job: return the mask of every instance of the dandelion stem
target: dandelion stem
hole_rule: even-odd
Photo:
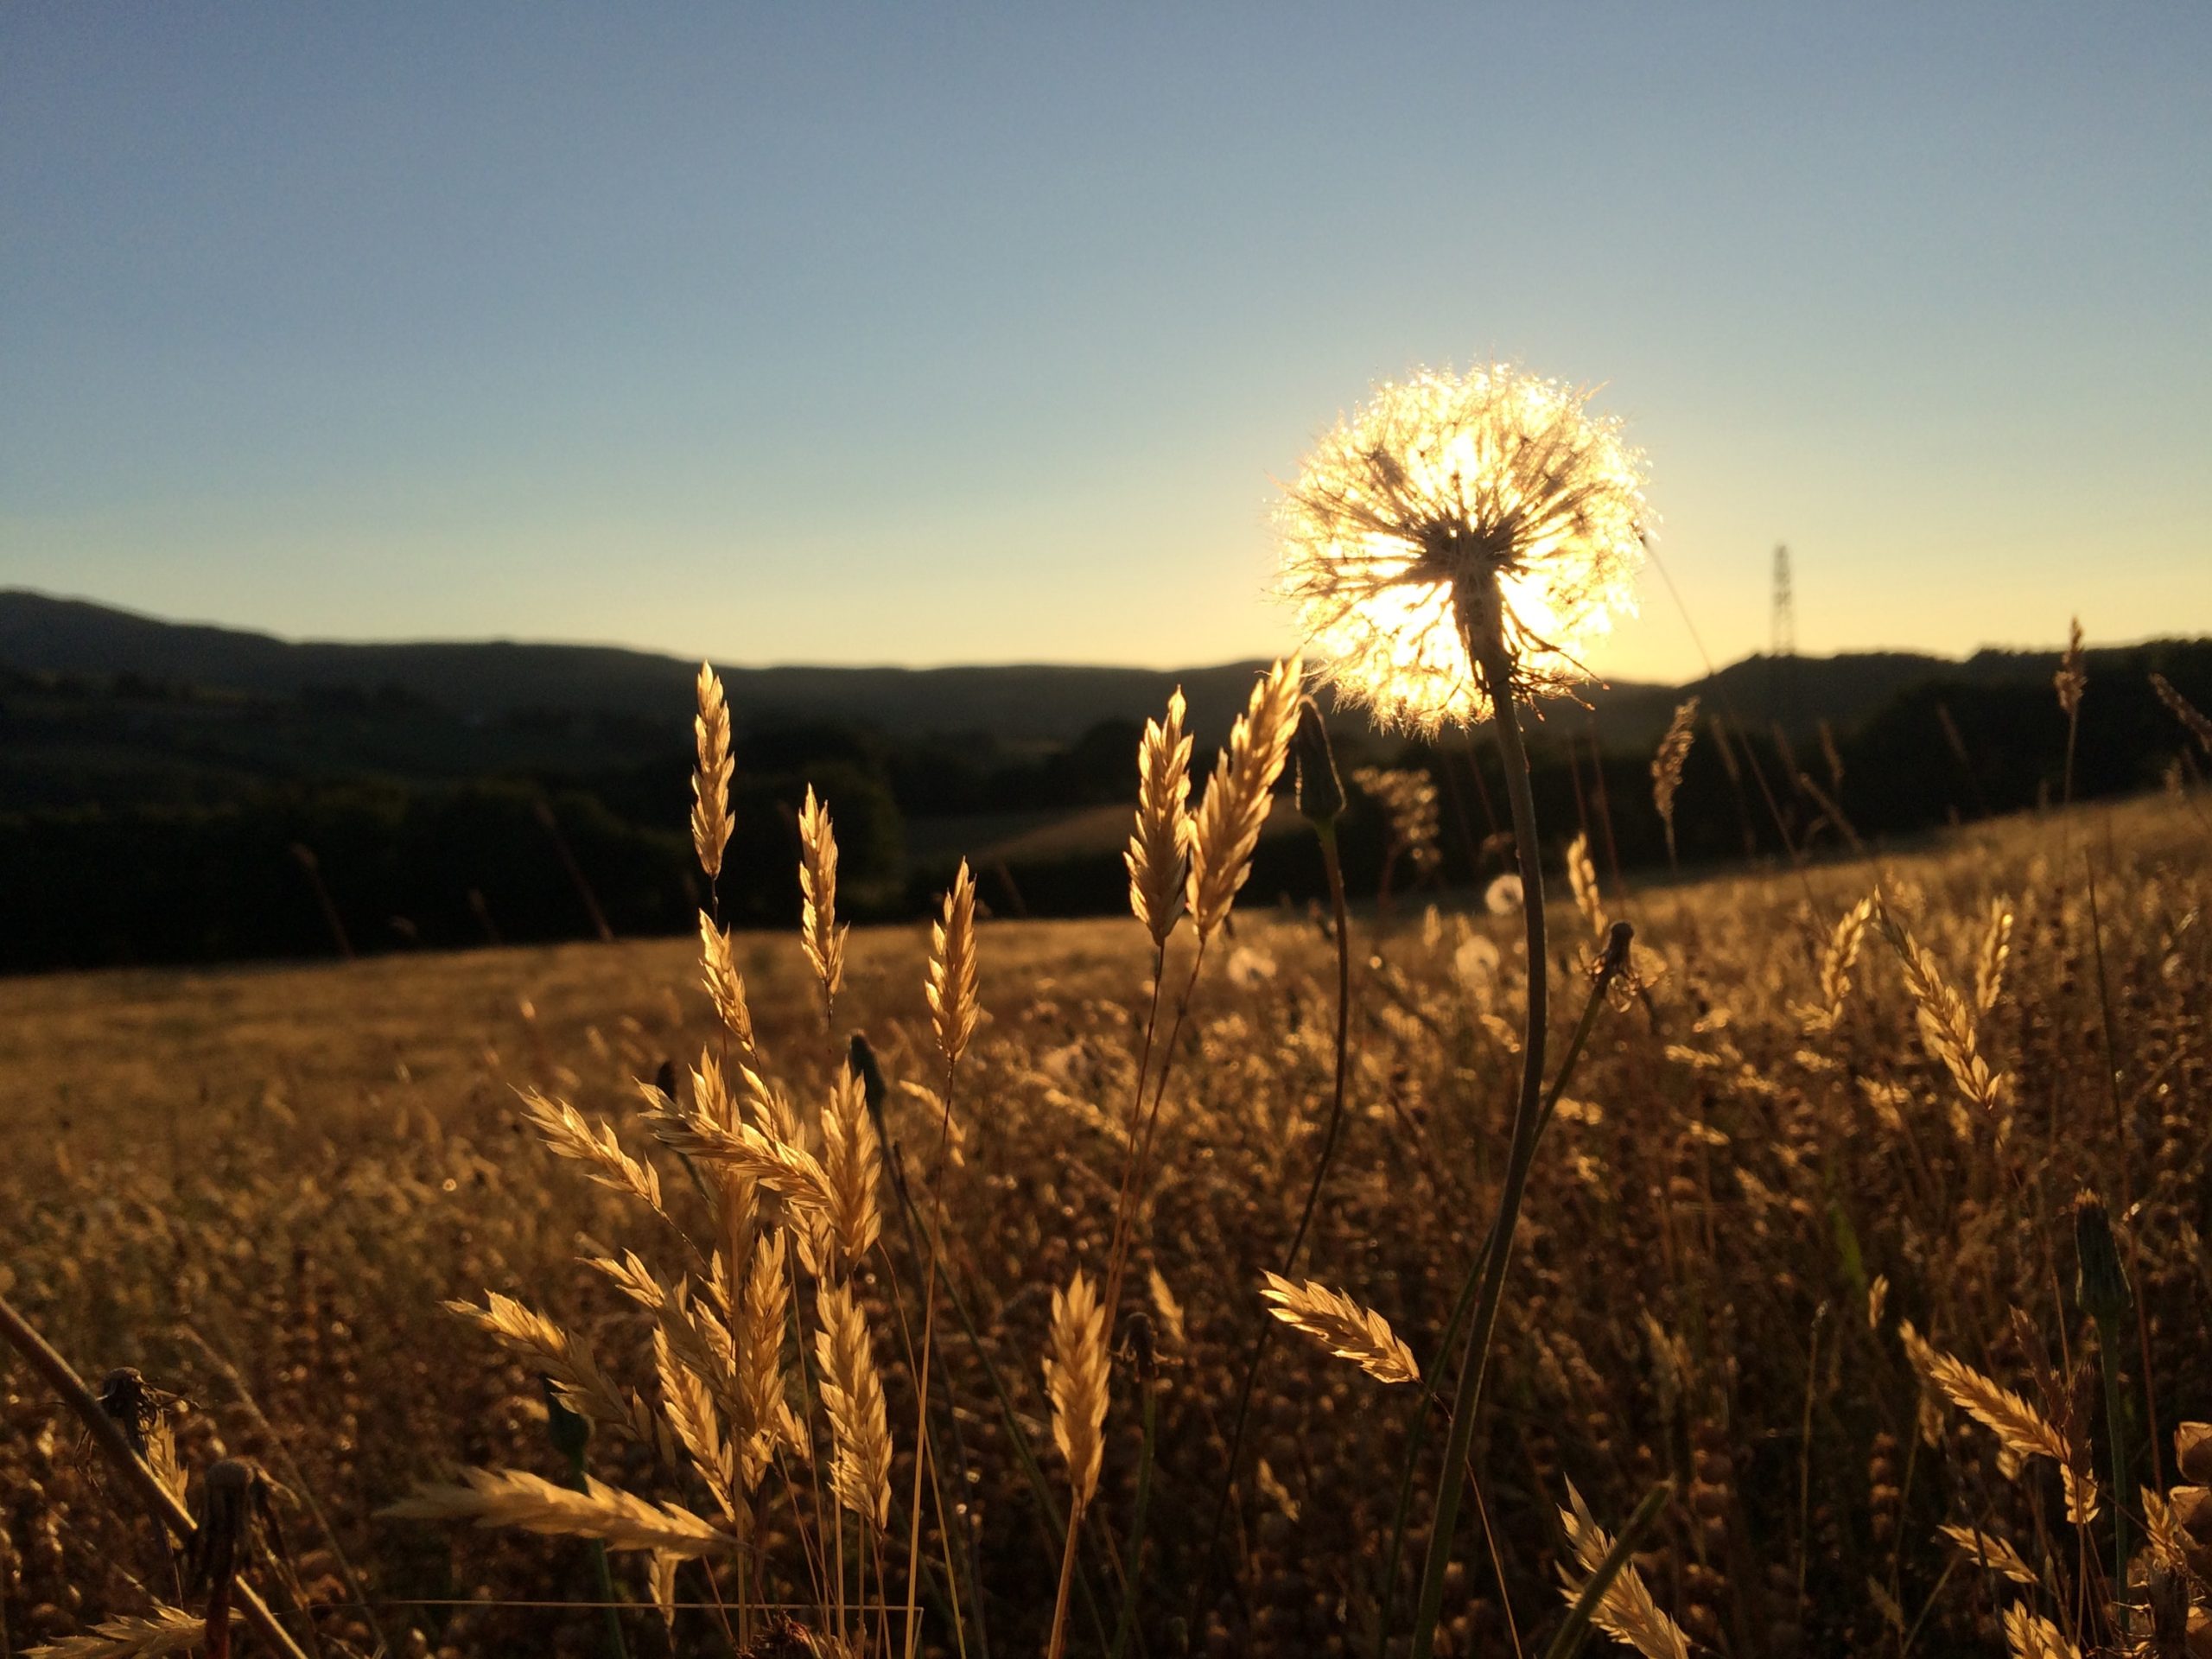
[[[1626,962],[1631,931],[1626,923],[1618,924],[1597,968],[1581,1015],[1564,1049],[1559,1071],[1545,1096],[1539,1130],[1548,1122],[1571,1077],[1614,978]],[[1410,1507],[1414,1472],[1427,1440],[1431,1407],[1443,1384],[1444,1365],[1433,1363],[1422,1380],[1409,1430],[1383,1584],[1395,1590]],[[1495,1226],[1470,1267],[1437,1345],[1440,1354],[1448,1354],[1465,1319],[1490,1255],[1497,1248]],[[1388,1651],[1393,1599],[1387,1590],[1382,1603],[1377,1654]]]
[[[1512,811],[1516,861],[1522,884],[1526,936],[1526,990],[1522,1072],[1491,1247],[1485,1253],[1481,1286],[1460,1366],[1412,1637],[1411,1659],[1430,1659],[1442,1604],[1446,1569],[1454,1552],[1462,1484],[1517,1217],[1541,1127],[1547,1015],[1547,937],[1535,814],[1527,760],[1514,702],[1512,665],[1497,620],[1501,602],[1493,574],[1485,579],[1485,591],[1458,595],[1469,658],[1478,668],[1494,707],[1493,724]],[[1470,597],[1478,615],[1465,615]]]

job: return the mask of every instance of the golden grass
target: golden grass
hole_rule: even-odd
[[[819,964],[792,933],[397,958],[335,966],[0,982],[0,1049],[21,1108],[2,1281],[92,1372],[129,1363],[194,1403],[177,1418],[176,1465],[194,1484],[217,1452],[270,1452],[180,1334],[204,1327],[239,1366],[379,1598],[474,1600],[427,1632],[434,1651],[485,1654],[596,1641],[596,1614],[521,1605],[591,1599],[574,1551],[505,1528],[619,1544],[633,1645],[661,1640],[645,1601],[670,1603],[681,1649],[714,1642],[712,1603],[832,1605],[838,1572],[814,1496],[863,1516],[888,1560],[842,1567],[847,1643],[899,1643],[909,1527],[940,1585],[970,1528],[997,1643],[1043,1646],[1054,1569],[1014,1444],[1065,1461],[1090,1513],[1077,1566],[1111,1602],[1138,1470],[1135,1402],[1110,1353],[1141,1306],[1157,1336],[1159,1442],[1141,1617],[1155,1649],[1200,1572],[1219,1433],[1306,1179],[1328,1095],[1333,954],[1319,930],[1250,893],[1236,899],[1235,942],[1267,969],[1202,983],[1159,1116],[1157,1176],[1130,1221],[1130,1293],[1118,1308],[1071,1306],[1109,1256],[1154,939],[1145,923],[1014,924],[987,916],[844,933],[831,1033]],[[2106,1554],[2120,1492],[2160,1560],[2206,1561],[2190,1523],[2212,1506],[2158,1488],[2144,1449],[2119,1484],[2071,1391],[2091,1338],[2074,1306],[2066,1201],[2086,1185],[2108,1200],[2152,1339],[2161,1421],[2203,1410],[2206,1193],[2197,1176],[2211,1068],[2206,841],[2185,809],[2145,803],[1978,829],[1864,862],[1608,894],[1660,968],[1631,1007],[1604,1013],[1538,1163],[1476,1459],[1504,1582],[1478,1537],[1445,1611],[1457,1651],[1507,1649],[1506,1598],[1535,1651],[1559,1564],[1590,1565],[1590,1533],[1535,1495],[1574,1486],[1618,1517],[1662,1475],[1680,1490],[1643,1541],[1634,1582],[1685,1639],[1722,1652],[1895,1649],[1888,1597],[1929,1651],[2109,1647],[2096,1605],[2076,1596],[2065,1505]],[[1509,922],[1477,914],[1358,931],[1363,957],[1344,1157],[1296,1293],[1393,1343],[1411,1380],[1488,1217],[1520,991]],[[1255,1399],[1257,1478],[1231,1515],[1220,1595],[1193,1629],[1226,1652],[1351,1651],[1386,1563],[1398,1463],[1418,1396],[1294,1349]],[[36,1400],[0,1407],[0,1486],[48,1497],[9,1511],[17,1576],[0,1593],[16,1650],[145,1605],[149,1566]],[[913,1384],[921,1325],[887,1160],[897,1145],[909,1179],[942,1192],[944,1255],[981,1343],[941,1311],[935,1364],[959,1411],[971,1482]],[[327,1652],[367,1645],[313,1527],[286,1514]],[[586,1491],[556,1481],[537,1376],[594,1424]],[[961,1034],[958,1156],[931,1174],[950,1029]],[[892,1087],[874,1110],[844,1065],[844,1038],[863,1027]],[[1951,1124],[1980,1062],[2012,1129]],[[394,1501],[482,1526],[456,1535],[368,1516]],[[2102,951],[2119,1051],[2114,1116],[2094,963]],[[1903,944],[1864,951],[1878,880]],[[2097,931],[2077,878],[2083,851],[2100,860]],[[1920,1412],[1915,1369],[1966,1417]],[[758,1185],[758,1202],[726,1208],[727,1170]],[[1496,966],[1470,976],[1454,959],[1478,936]],[[2024,1597],[2017,1619],[1988,1599],[1999,1578]],[[1096,1643],[1073,1598],[1068,1648]],[[638,1096],[667,1061],[675,1094]],[[986,1357],[1014,1397],[996,1411]],[[950,1642],[936,1602],[924,1642]]]
[[[172,1607],[158,1607],[147,1617],[124,1616],[100,1622],[92,1632],[33,1648],[27,1651],[23,1659],[160,1659],[161,1656],[182,1653],[200,1647],[209,1630],[205,1618]]]
[[[1262,1294],[1274,1317],[1317,1340],[1332,1353],[1356,1363],[1369,1375],[1386,1382],[1418,1382],[1421,1370],[1410,1349],[1396,1337],[1384,1316],[1362,1306],[1344,1293],[1313,1281],[1294,1282],[1271,1272],[1266,1274]]]
[[[507,1529],[598,1540],[616,1550],[656,1552],[689,1559],[731,1549],[735,1541],[702,1518],[673,1504],[654,1503],[590,1479],[584,1491],[573,1491],[521,1471],[463,1470],[457,1482],[423,1482],[411,1496],[385,1508],[385,1517],[396,1520],[466,1521],[485,1529]]]
[[[1252,854],[1273,804],[1273,793],[1297,727],[1302,688],[1300,659],[1295,657],[1277,664],[1254,688],[1247,711],[1236,720],[1202,798],[1190,829],[1186,905],[1201,941],[1211,938],[1224,923],[1249,874]]]
[[[1185,700],[1179,687],[1170,695],[1165,720],[1147,720],[1138,754],[1139,800],[1124,861],[1130,874],[1131,911],[1158,948],[1164,946],[1182,912],[1192,825],[1187,801],[1192,738],[1184,731]]]

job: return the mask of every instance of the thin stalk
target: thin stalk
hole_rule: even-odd
[[[550,1436],[568,1463],[570,1488],[582,1493],[590,1490],[586,1455],[590,1424],[566,1406],[549,1381],[544,1387]],[[628,1659],[607,1548],[604,1541],[595,1539],[589,1541],[596,1586],[603,1613],[609,1651],[613,1659]]]
[[[198,1535],[197,1525],[134,1452],[120,1427],[102,1410],[97,1398],[69,1364],[5,1299],[0,1295],[0,1335],[83,1421],[87,1434],[153,1518],[180,1541],[188,1545]],[[306,1656],[267,1605],[248,1584],[238,1582],[232,1592],[237,1606],[271,1651],[283,1659],[306,1659]]]
[[[1080,1502],[1071,1507],[1046,1659],[1062,1659],[1065,1647],[1067,1619],[1077,1565],[1077,1540],[1085,1507]]]
[[[289,1441],[269,1421],[246,1382],[234,1365],[194,1326],[187,1325],[183,1334],[224,1377],[259,1432],[283,1459],[287,1476],[324,1538],[347,1591],[362,1607],[365,1619],[381,1649],[389,1654],[398,1653],[371,1606],[365,1588],[300,1465]]]
[[[927,1440],[932,1453],[932,1485],[938,1510],[941,1535],[947,1541],[948,1572],[953,1579],[955,1607],[961,1605],[957,1581],[964,1570],[968,1590],[967,1605],[974,1609],[976,1643],[982,1659],[988,1659],[989,1649],[980,1573],[975,1550],[975,1531],[963,1506],[969,1487],[968,1472],[972,1465],[949,1382],[944,1404],[944,1428],[953,1457],[952,1474],[960,1498],[951,1516],[946,1514],[943,1492],[944,1470],[935,1459],[936,1439]],[[919,1211],[910,1196],[902,1150],[882,1110],[887,1091],[880,1070],[863,1035],[854,1034],[849,1061],[862,1079],[866,1101],[883,1147],[885,1167],[898,1201],[896,1207],[913,1281],[924,1279],[918,1230]],[[954,1618],[954,1634],[963,1659],[968,1651],[965,1617]],[[961,1541],[960,1560],[951,1560],[950,1542],[957,1517]],[[932,1242],[932,1261],[942,1246],[942,1199],[938,1204],[940,1233]],[[933,1312],[934,1288],[930,1293]]]
[[[1337,1007],[1332,1104],[1321,1148],[1297,1226],[1284,1255],[1279,1274],[1287,1279],[1294,1276],[1339,1142],[1345,1107],[1351,1002],[1351,944],[1345,892],[1333,822],[1316,822],[1314,827],[1322,851],[1332,896],[1337,962]],[[1197,1601],[1192,1605],[1192,1620],[1211,1596],[1217,1573],[1219,1548],[1226,1513],[1236,1487],[1249,1411],[1256,1382],[1278,1321],[1265,1319],[1254,1342],[1237,1402],[1221,1489],[1217,1497]]]
[[[1540,1129],[1546,1031],[1548,957],[1541,861],[1533,795],[1514,699],[1512,664],[1497,620],[1500,601],[1494,579],[1475,597],[1479,615],[1463,623],[1463,635],[1494,705],[1493,726],[1510,803],[1526,929],[1526,984],[1523,1067],[1497,1216],[1459,1376],[1412,1637],[1411,1659],[1432,1659],[1449,1563],[1454,1554],[1462,1484],[1518,1215]]]
[[[1663,1481],[1651,1488],[1617,1536],[1610,1550],[1579,1593],[1565,1621],[1544,1651],[1543,1659],[1573,1659],[1587,1639],[1593,1617],[1613,1582],[1627,1567],[1636,1545],[1673,1493],[1672,1484]]]
[[[962,1291],[956,1262],[948,1258],[943,1262],[942,1282],[946,1300],[991,1387],[1012,1450],[1039,1508],[1039,1527],[1049,1548],[1061,1514],[1048,1482],[1029,1445],[1028,1433],[1005,1382],[989,1352]],[[903,1163],[894,1141],[887,1144],[887,1163],[893,1171],[893,1186],[910,1230],[918,1228],[917,1213],[903,1171]],[[1101,1644],[1109,1637],[1089,1573],[1077,1573],[1077,1586]]]
[[[1421,1382],[1408,1434],[1383,1583],[1378,1655],[1387,1649],[1390,1630],[1390,1611],[1420,1457],[1425,1448],[1431,1407],[1442,1383],[1444,1367],[1434,1361]],[[1627,924],[1618,924],[1597,968],[1581,1015],[1567,1044],[1559,1071],[1545,1096],[1539,1131],[1548,1122],[1573,1074],[1614,978],[1627,961],[1630,933]],[[1436,1348],[1440,1354],[1448,1354],[1468,1313],[1497,1235],[1494,1225],[1469,1269]]]
[[[1199,937],[1168,1028],[1149,1109],[1141,1112],[1141,1135],[1133,1141],[1125,1168],[1103,1301],[1108,1315],[1109,1337],[1119,1305],[1128,1252],[1134,1240],[1135,1221],[1147,1182],[1158,1122],[1174,1064],[1181,1033],[1185,1026],[1207,953],[1210,936]],[[1141,1058],[1134,1106],[1141,1107],[1145,1082],[1143,1066],[1149,1061],[1160,988],[1156,972],[1154,993],[1154,1007]],[[1164,969],[1165,951],[1160,951],[1155,960]],[[1132,1130],[1136,1128],[1137,1115],[1133,1114]]]
[[[2114,1569],[2113,1581],[2115,1594],[2124,1596],[2128,1580],[2129,1542],[2126,1498],[2129,1463],[2117,1347],[2119,1334],[2116,1319],[2102,1318],[2096,1319],[2101,1364],[2107,1419],[2114,1531]]]
[[[916,1595],[923,1513],[921,1498],[925,1465],[928,1463],[930,1429],[928,1419],[934,1345],[936,1294],[944,1216],[944,1177],[957,1074],[957,1059],[948,1058],[938,1135],[931,1173],[933,1217],[928,1234],[929,1251],[923,1287],[923,1337],[919,1358],[916,1414],[917,1451],[911,1502],[912,1515],[908,1548],[905,1659],[915,1659],[920,1636]]]
[[[1122,1266],[1133,1208],[1133,1196],[1138,1174],[1139,1151],[1146,1090],[1162,1004],[1167,952],[1164,943],[1155,947],[1147,1016],[1138,1053],[1136,1071],[1125,1135],[1127,1143],[1109,1253],[1109,1262],[1103,1304],[1108,1316],[1109,1340],[1117,1318]],[[1198,963],[1192,964],[1192,979],[1194,983]]]
[[[1135,1624],[1156,1442],[1157,1425],[1157,1390],[1150,1380],[1141,1381],[1142,1434],[1133,1511],[1128,1531],[1122,1605],[1109,1651],[1109,1659],[1122,1659],[1129,1635]]]

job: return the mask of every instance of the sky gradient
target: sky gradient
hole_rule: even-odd
[[[1665,565],[1716,660],[1764,646],[1772,546],[1792,546],[1801,651],[2056,643],[2077,612],[2094,642],[2212,630],[2212,15],[2205,5],[1112,7],[80,4],[0,5],[0,582],[306,638],[540,638],[624,643],[735,662],[1211,662],[1285,649],[1291,618],[1271,601],[1273,483],[1378,378],[1496,358],[1588,384],[1649,454]],[[1678,679],[1700,667],[1681,614],[1657,580],[1597,665],[1621,677]]]

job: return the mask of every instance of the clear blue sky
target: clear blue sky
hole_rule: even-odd
[[[1591,383],[1650,454],[1664,557],[1716,658],[1763,645],[1771,546],[1793,546],[1802,650],[2054,642],[2077,610],[2094,640],[2212,629],[2212,7],[2128,5],[1032,6],[99,3],[0,4],[0,582],[318,638],[519,637],[618,641],[739,661],[1210,661],[1281,649],[1289,619],[1268,601],[1272,483],[1376,378],[1494,357]],[[1680,616],[1657,582],[1600,665],[1620,676],[1677,677],[1697,665]]]

